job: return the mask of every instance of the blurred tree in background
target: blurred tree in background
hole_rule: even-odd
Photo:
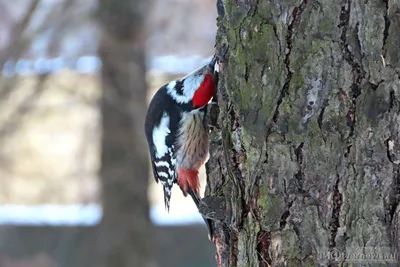
[[[146,39],[145,20],[151,0],[99,0],[98,15],[101,27],[102,36],[100,42],[99,55],[103,64],[101,72],[102,91],[101,96],[102,136],[102,146],[100,176],[102,188],[102,196],[103,216],[100,226],[99,238],[96,245],[100,248],[99,258],[105,257],[104,261],[95,266],[121,267],[140,266],[146,267],[155,266],[152,246],[157,242],[152,223],[149,217],[149,206],[147,194],[148,184],[148,162],[147,149],[143,129],[146,107],[147,86],[146,82],[145,57],[145,43]]]

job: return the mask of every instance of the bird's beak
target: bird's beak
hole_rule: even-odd
[[[215,55],[214,55],[209,64],[209,68],[212,70],[214,70],[215,64],[217,63],[217,59]]]

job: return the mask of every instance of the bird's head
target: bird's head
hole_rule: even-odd
[[[191,102],[194,109],[203,107],[210,101],[214,94],[216,90],[216,69],[218,65],[216,56],[214,56],[209,63],[197,69],[181,79],[170,83],[166,86],[168,91],[177,102],[182,104]]]
[[[204,66],[202,71],[200,75],[204,77],[201,83],[195,92],[192,101],[193,107],[198,108],[205,106],[211,99],[215,93],[217,84],[216,85],[215,68],[217,64],[217,60],[215,56],[214,56],[209,63],[205,66]]]

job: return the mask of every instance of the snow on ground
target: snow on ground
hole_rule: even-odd
[[[0,224],[23,225],[41,225],[64,226],[88,226],[98,224],[102,215],[102,211],[100,206],[96,204],[91,204],[87,205],[38,205],[34,206],[12,205],[0,205]],[[151,208],[150,215],[152,220],[155,225],[183,225],[199,223],[203,223],[202,217],[197,211],[196,209],[184,210],[171,210],[169,214],[165,211],[164,206],[159,206]]]
[[[101,67],[101,60],[96,56],[84,56],[74,60],[69,60],[61,57],[55,58],[41,58],[34,61],[30,60],[22,59],[15,61],[7,61],[1,68],[3,77],[11,77],[16,74],[21,75],[31,75],[49,73],[55,73],[63,69],[69,69],[74,70],[80,73],[93,73],[99,71]],[[179,57],[172,55],[163,56],[147,59],[147,67],[149,70],[171,74],[176,74],[187,73],[208,62],[211,60],[211,56],[207,58],[195,55],[184,57]]]

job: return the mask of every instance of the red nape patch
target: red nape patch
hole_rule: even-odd
[[[202,107],[204,106],[210,101],[214,94],[216,88],[215,87],[215,83],[213,78],[211,74],[206,74],[203,81],[200,85],[198,89],[196,91],[193,97],[193,106],[196,107]]]
[[[187,195],[187,191],[189,188],[191,189],[198,194],[199,194],[200,186],[198,175],[198,170],[191,170],[179,169],[178,167],[178,183],[185,196]]]

